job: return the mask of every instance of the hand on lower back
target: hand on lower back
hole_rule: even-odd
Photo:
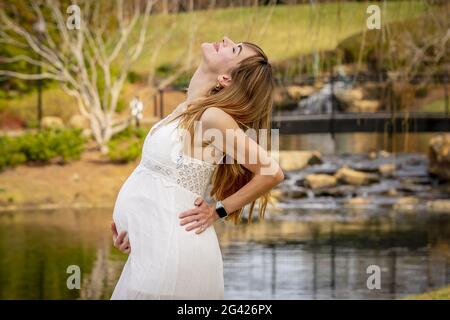
[[[206,230],[210,226],[219,218],[213,207],[201,198],[197,198],[194,204],[196,207],[192,209],[182,212],[179,216],[180,220],[181,218],[180,225],[183,226],[188,224],[190,225],[186,227],[186,231],[196,230],[196,233],[199,234]]]

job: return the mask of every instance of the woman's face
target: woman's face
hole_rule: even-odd
[[[236,43],[224,35],[221,41],[211,43],[205,42],[201,44],[201,46],[203,57],[203,61],[211,71],[219,74],[228,72],[234,68],[239,62],[248,57],[255,55],[255,51],[242,43]]]

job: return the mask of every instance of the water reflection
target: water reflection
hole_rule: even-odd
[[[379,212],[351,213],[322,210],[298,210],[287,210],[281,215],[274,216],[265,222],[248,226],[216,225],[224,258],[225,288],[225,299],[335,299],[390,299],[421,292],[450,283],[449,247],[450,239],[450,217],[445,215],[413,214],[401,215],[395,212]],[[87,210],[79,211],[66,210],[51,212],[23,212],[0,216],[0,299],[77,299],[108,299],[124,262],[125,257],[112,248],[109,230],[110,210]],[[82,271],[82,290],[67,290],[67,265],[79,265]],[[382,290],[368,290],[366,286],[367,275],[366,268],[372,264],[380,266]]]
[[[226,258],[226,268],[227,298],[316,299],[390,299],[425,291],[448,284],[450,280],[449,249],[448,245],[450,236],[449,221],[448,217],[402,216],[381,216],[377,215],[360,221],[344,219],[318,222],[310,219],[308,214],[304,215],[304,221],[283,221],[271,222],[265,227],[259,226],[258,236],[249,236],[247,231],[243,231],[242,238],[247,240],[240,242],[232,242],[222,250]],[[367,290],[366,282],[369,275],[366,272],[369,265],[378,265],[381,269],[381,290]]]

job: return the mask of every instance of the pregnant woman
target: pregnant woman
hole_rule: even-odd
[[[222,255],[213,223],[221,218],[239,222],[244,206],[250,203],[249,218],[258,199],[259,218],[263,218],[270,190],[285,178],[278,164],[270,157],[262,146],[261,139],[253,138],[243,130],[252,129],[258,132],[262,129],[269,129],[274,87],[271,67],[264,52],[257,45],[247,42],[235,43],[225,36],[219,43],[201,43],[202,59],[189,84],[186,100],[182,103],[168,116],[152,127],[146,137],[143,147],[141,161],[122,186],[115,203],[112,228],[115,246],[129,255],[121,275],[112,295],[112,299],[223,299],[224,292]],[[210,185],[211,204],[204,199]],[[270,134],[266,134],[266,139],[270,139]]]

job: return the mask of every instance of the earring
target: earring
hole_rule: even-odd
[[[222,88],[221,87],[219,83],[217,84],[216,84],[215,88],[218,89]]]

